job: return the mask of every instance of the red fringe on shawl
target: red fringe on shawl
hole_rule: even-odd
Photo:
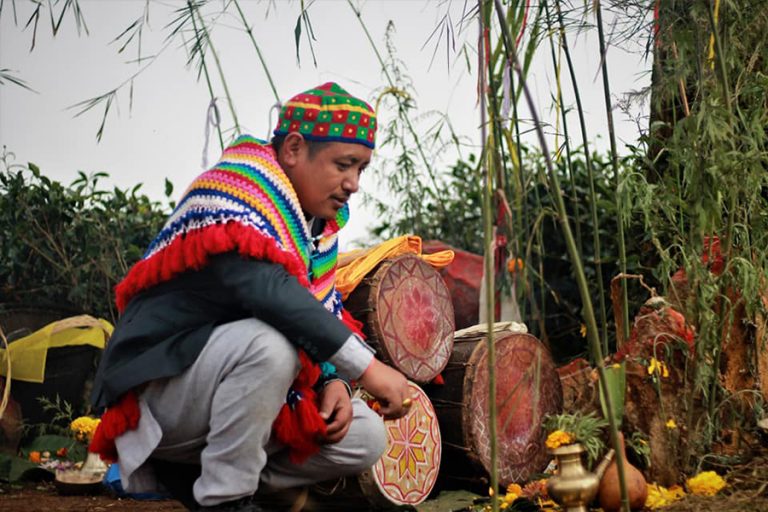
[[[342,308],[341,313],[342,317],[340,318],[345,325],[362,339],[365,341],[366,337],[363,332],[363,322],[356,320],[346,309]]]
[[[117,461],[118,456],[114,440],[128,430],[137,428],[140,417],[140,411],[136,394],[132,391],[127,391],[115,405],[111,407],[102,415],[101,420],[94,434],[88,449],[91,452],[99,454],[101,459],[109,463]]]
[[[290,460],[298,465],[319,451],[320,447],[318,441],[326,432],[326,424],[319,414],[316,402],[317,395],[313,388],[321,374],[320,368],[303,351],[299,350],[301,369],[291,388],[302,396],[294,405],[284,404],[272,426],[278,441],[288,447]],[[102,460],[112,463],[118,460],[118,454],[114,440],[128,430],[132,430],[137,427],[141,415],[135,391],[127,391],[116,404],[108,408],[102,416],[89,447],[89,451],[98,454]]]
[[[172,278],[186,271],[200,269],[207,264],[211,256],[237,250],[241,255],[258,259],[264,259],[280,264],[304,286],[309,287],[304,264],[291,254],[279,248],[275,240],[237,222],[212,225],[178,237],[168,246],[148,259],[139,261],[116,287],[116,302],[119,312],[123,311],[131,298],[142,291]],[[273,425],[273,429],[278,440],[289,448],[289,458],[296,463],[300,463],[319,451],[318,439],[326,433],[326,424],[319,414],[316,403],[316,394],[313,387],[320,375],[320,369],[304,352],[300,351],[301,370],[292,388],[303,396],[292,408],[287,403],[282,407]],[[114,440],[127,430],[136,428],[141,417],[135,392],[129,391],[113,406],[106,411],[88,450],[100,454],[101,458],[108,461],[116,461],[118,457]],[[364,339],[362,328],[363,324],[352,317],[346,310],[342,308],[342,321],[354,332]]]
[[[289,448],[289,458],[293,463],[300,464],[320,450],[318,442],[326,432],[326,424],[319,414],[316,403],[316,394],[313,388],[321,373],[319,367],[311,361],[304,351],[298,351],[302,368],[297,378],[292,385],[294,391],[300,394],[301,398],[291,405],[287,403],[283,405],[273,425],[273,431],[277,440]]]
[[[201,269],[207,264],[211,256],[236,250],[243,256],[267,260],[280,264],[303,285],[308,287],[305,265],[298,258],[279,248],[274,239],[238,222],[228,222],[209,226],[176,237],[172,243],[148,259],[141,260],[132,267],[125,278],[115,287],[116,304],[119,311],[123,312],[131,298],[140,292],[158,284],[169,280],[185,271]]]

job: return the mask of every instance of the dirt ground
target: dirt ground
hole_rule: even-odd
[[[52,483],[40,482],[20,485],[0,484],[0,512],[130,512],[134,511],[151,512],[180,512],[185,510],[178,502],[169,500],[159,501],[138,501],[127,499],[118,499],[108,494],[92,496],[61,496]],[[690,496],[660,510],[667,512],[768,512],[768,453],[764,453],[745,464],[723,472],[728,485],[721,493],[713,497]],[[463,491],[443,492],[435,498],[428,500],[411,511],[424,512],[468,512],[474,509],[467,507],[476,496]],[[302,510],[306,512],[338,512],[338,507],[328,507],[311,499]],[[365,508],[354,507],[354,512],[367,512]],[[288,510],[284,506],[276,510]],[[483,507],[473,507],[479,511]]]
[[[5,512],[179,512],[186,510],[176,501],[137,501],[126,499],[117,499],[106,494],[95,496],[61,496],[51,484],[37,484],[32,486],[17,487],[11,488],[6,485],[0,487],[0,511]],[[726,492],[718,496],[709,498],[692,496],[663,509],[664,512],[768,512],[768,491],[764,488],[753,490],[738,490]],[[445,495],[426,502],[416,509],[420,512],[441,512],[466,511],[467,497],[459,498],[453,495]],[[768,477],[768,468],[764,469]]]

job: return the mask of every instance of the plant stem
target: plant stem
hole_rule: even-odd
[[[194,17],[194,13],[190,12],[197,45],[200,50],[201,65],[211,100],[212,102],[215,98],[215,96],[210,78],[210,76],[205,58],[205,54],[203,50],[203,44],[196,26]],[[223,135],[221,129],[220,123],[216,123],[216,127],[221,150],[223,151],[224,145]],[[187,4],[188,8],[192,11],[192,3],[188,0]]]
[[[583,249],[578,197],[571,154],[570,141],[567,120],[567,113],[564,102],[562,91],[560,75],[560,64],[559,66],[552,35],[552,29],[549,9],[548,4],[545,0],[544,5],[546,15],[547,29],[553,68],[556,77],[557,89],[557,96],[556,101],[559,108],[563,125],[563,133],[566,156],[566,162],[571,188],[571,199],[575,228],[577,246],[580,254],[583,254]]]
[[[264,70],[270,86],[277,102],[280,103],[280,98],[278,94],[270,72],[266,63],[266,62],[254,37],[252,27],[249,25],[241,8],[238,0],[232,0],[237,10],[241,20],[252,43],[259,59]]]
[[[572,262],[583,304],[585,318],[588,328],[588,337],[597,358],[596,364],[602,388],[602,394],[608,413],[608,420],[611,433],[612,443],[616,451],[616,459],[623,506],[624,511],[629,512],[629,507],[624,470],[623,457],[618,438],[618,427],[616,423],[613,404],[608,389],[608,384],[599,340],[597,334],[597,326],[584,270],[570,226],[563,198],[560,191],[559,180],[552,163],[547,146],[546,140],[531,93],[522,75],[513,40],[508,28],[504,23],[503,9],[500,0],[494,0],[499,19],[504,37],[504,43],[508,57],[519,77],[544,157],[554,198],[569,254]]]
[[[723,94],[723,99],[729,114],[729,124],[733,133],[734,128],[734,114],[731,102],[729,80],[720,37],[717,29],[716,16],[711,3],[707,1],[709,21],[716,50],[715,60],[717,63],[718,77],[721,83]],[[738,190],[731,189],[729,193],[729,200],[724,257],[725,262],[729,261],[732,252],[735,220],[735,214]],[[719,325],[718,333],[719,341],[714,359],[714,368],[719,372],[723,343],[722,336],[730,337],[730,331],[727,327],[728,317],[726,313],[726,306],[730,307],[730,303],[720,298]],[[711,385],[708,408],[710,421],[714,421],[714,412],[719,384],[719,379],[713,377]],[[711,258],[713,239],[710,234],[709,245],[706,250]],[[728,297],[728,289],[723,285],[723,291],[721,295],[724,299]],[[731,150],[735,151],[734,138],[730,137]]]
[[[597,23],[601,60],[604,95],[610,140],[612,169],[615,181],[618,236],[618,243],[620,266],[620,273],[627,273],[626,249],[625,245],[624,222],[621,206],[621,196],[619,192],[620,181],[614,124],[612,110],[610,89],[607,65],[607,51],[605,41],[600,0],[595,0],[594,5],[597,18]],[[622,323],[621,330],[622,340],[627,340],[629,336],[629,311],[627,285],[626,281],[622,281]],[[617,340],[619,335],[619,330],[617,325]]]
[[[437,197],[437,204],[443,214],[445,214],[445,202],[442,195],[443,187],[439,186],[433,169],[426,155],[420,142],[420,138],[417,134],[410,120],[405,113],[404,109],[400,108],[400,115],[405,122],[406,126],[412,137],[420,157],[424,165],[428,175],[434,187],[434,191]],[[395,83],[386,67],[385,63],[367,27],[362,19],[361,13],[350,0],[346,1],[355,14],[380,64],[382,70],[389,84],[392,89],[398,89]],[[396,95],[400,103],[400,96]]]
[[[528,224],[528,205],[524,172],[520,125],[517,104],[518,97],[515,87],[514,74],[510,68],[509,78],[510,82],[510,91],[513,113],[513,117],[515,136],[515,150],[517,157],[518,166],[517,173],[517,180],[519,203],[519,209],[522,215],[517,216],[522,218],[522,222],[518,222],[518,243],[520,250],[526,243],[528,236],[527,228]],[[532,290],[532,283],[530,279],[531,273],[529,268],[530,260],[527,260],[522,272],[522,278],[527,299],[530,303],[534,317],[537,317],[538,308]],[[545,332],[544,323],[543,319],[539,317],[540,332]],[[515,277],[516,282],[520,280],[520,272],[516,272]],[[525,318],[525,309],[521,313]]]
[[[601,340],[604,353],[608,352],[607,314],[602,267],[602,259],[601,244],[598,225],[597,201],[595,187],[594,173],[589,145],[583,106],[575,73],[575,68],[571,56],[566,35],[564,22],[559,0],[554,0],[558,16],[561,41],[569,71],[574,92],[582,137],[582,141],[589,184],[589,198],[592,227],[593,248],[600,309],[601,329]]]
[[[487,27],[486,23],[490,21],[491,7],[488,0],[478,0],[479,37],[478,42],[478,74],[480,98],[481,127],[481,141],[483,148],[481,159],[483,183],[484,254],[484,272],[486,300],[486,319],[488,332],[487,339],[487,355],[489,388],[488,392],[490,452],[491,502],[493,512],[499,512],[498,491],[497,445],[495,359],[494,325],[495,321],[493,251],[491,196],[492,181],[487,163],[486,104],[487,88],[485,78],[486,67],[485,62],[485,47]]]
[[[240,133],[240,127],[233,102],[221,64],[220,60],[211,40],[205,24],[197,8],[193,4],[191,0],[187,0],[187,4],[192,12],[192,21],[196,36],[198,30],[194,15],[196,14],[200,22],[200,29],[203,33],[204,39],[210,49],[220,77],[230,111],[233,118],[235,132],[238,136]],[[204,49],[201,45],[200,50],[202,56]]]

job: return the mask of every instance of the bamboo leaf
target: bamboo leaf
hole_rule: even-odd
[[[609,413],[604,397],[606,392],[610,395],[610,399],[613,409],[614,419],[617,429],[621,427],[624,411],[626,380],[626,376],[625,363],[606,367],[605,372],[606,389],[603,390],[602,381],[598,381],[600,388],[600,401],[603,417],[607,418]]]
[[[301,64],[300,63],[300,44],[301,30],[302,32],[301,25],[302,17],[300,13],[297,19],[296,25],[294,29],[295,44],[296,52],[297,63]]]
[[[6,81],[7,82],[18,86],[28,90],[32,92],[39,93],[28,85],[26,81],[12,74],[12,71],[6,68],[0,68],[0,85],[4,85]]]
[[[34,23],[33,26],[32,40],[30,48],[30,52],[34,49],[36,41],[36,37],[38,25],[40,14],[42,8],[42,4],[41,0],[34,0],[37,6],[25,25],[24,30],[32,23]]]

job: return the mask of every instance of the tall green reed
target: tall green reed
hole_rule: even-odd
[[[602,252],[597,210],[597,199],[595,189],[595,181],[592,158],[589,147],[589,141],[581,95],[567,38],[560,0],[555,0],[559,30],[559,37],[564,53],[574,94],[579,122],[589,186],[589,202],[591,218],[593,229],[592,237],[596,278],[599,306],[602,349],[606,354],[608,351],[608,325],[603,273]]]
[[[593,4],[597,20],[598,37],[600,50],[603,85],[609,136],[610,141],[612,169],[614,174],[615,186],[618,192],[621,179],[618,167],[618,157],[614,124],[612,103],[607,63],[607,53],[600,0],[595,0]],[[622,311],[621,326],[618,325],[620,319],[615,319],[617,323],[617,340],[627,340],[629,336],[629,308],[627,286],[626,281],[622,281]],[[623,275],[627,273],[626,247],[624,229],[624,221],[618,223],[618,235],[620,270]],[[622,213],[622,206],[620,200],[620,196],[617,192],[617,212]]]
[[[558,214],[558,219],[562,227],[571,261],[574,268],[581,298],[583,303],[584,314],[587,325],[589,342],[596,356],[596,364],[602,388],[602,397],[608,412],[608,419],[613,446],[615,447],[623,510],[629,512],[629,505],[623,463],[623,456],[618,435],[618,428],[615,417],[614,408],[610,394],[606,392],[608,385],[599,339],[597,335],[597,327],[588,285],[580,255],[572,232],[564,201],[560,192],[559,179],[552,164],[545,136],[538,117],[533,99],[525,81],[522,77],[521,69],[517,56],[516,46],[505,23],[504,10],[499,0],[494,0],[495,6],[503,36],[503,41],[507,56],[513,68],[518,75],[525,98],[532,116],[537,137],[544,157],[550,184]]]

